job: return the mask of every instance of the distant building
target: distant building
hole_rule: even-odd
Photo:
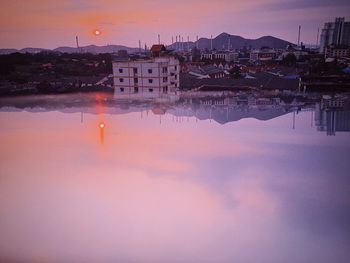
[[[197,77],[198,79],[213,78],[211,79],[225,78],[227,74],[224,69],[219,68],[212,65],[208,65],[204,66],[198,66],[200,67],[194,66],[190,66],[188,71],[190,75]]]
[[[292,54],[297,58],[295,59],[299,60],[309,55],[309,52],[302,48],[296,48],[290,45],[289,45],[286,50],[284,50],[282,51],[280,56],[279,59],[282,60],[287,56],[290,54]],[[303,47],[302,43],[301,46]]]
[[[127,58],[128,57],[128,53],[127,50],[118,50],[117,55],[118,53],[118,57],[123,58]]]
[[[130,60],[117,60],[113,62],[113,76],[115,93],[123,94],[124,93],[162,93],[175,92],[180,84],[180,79],[179,75],[180,71],[180,65],[178,60],[172,56],[164,53],[166,50],[164,46],[160,45],[155,45],[150,49],[154,57]]]
[[[239,54],[238,52],[228,51],[213,51],[209,52],[203,52],[201,55],[201,59],[214,60],[223,60],[227,62],[238,62],[239,60]]]
[[[335,19],[335,22],[331,22],[325,23],[324,27],[321,32],[320,43],[320,53],[324,53],[327,46],[332,45],[338,46],[343,45],[350,45],[350,22],[345,22],[345,18],[343,17],[339,17]]]
[[[325,58],[335,58],[350,57],[350,46],[348,46],[342,45],[344,46],[339,45],[339,46],[334,45],[330,45],[325,48]]]
[[[263,48],[259,49],[253,50],[250,52],[250,61],[254,62],[259,61],[269,61],[274,59],[277,57],[277,53],[275,50],[268,48]]]

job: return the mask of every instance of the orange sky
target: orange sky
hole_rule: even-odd
[[[0,48],[12,48],[35,47],[54,48],[60,46],[75,46],[75,36],[79,34],[81,45],[94,44],[98,45],[113,44],[122,44],[137,47],[139,39],[149,45],[157,41],[157,33],[161,34],[162,42],[169,44],[173,35],[190,36],[191,41],[195,39],[196,35],[207,37],[225,32],[250,38],[254,38],[266,35],[272,35],[296,42],[298,24],[302,25],[302,40],[312,43],[316,42],[317,28],[322,27],[323,23],[329,20],[333,20],[335,16],[347,16],[350,12],[350,4],[342,0],[335,1],[325,0],[316,1],[256,0],[245,1],[231,0],[212,1],[208,0],[179,0],[175,2],[166,0],[139,1],[135,0],[123,1],[101,0],[78,0],[74,1],[64,0],[59,1],[45,0],[29,0],[25,1],[13,0],[1,0],[2,5],[0,11],[0,31],[1,37]],[[97,28],[103,33],[99,36],[94,36],[93,31]]]

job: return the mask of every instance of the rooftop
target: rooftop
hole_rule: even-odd
[[[157,44],[152,46],[150,51],[153,53],[154,52],[159,52],[166,51],[166,50],[165,46],[160,44]]]

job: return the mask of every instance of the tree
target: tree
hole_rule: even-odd
[[[195,47],[194,47],[191,52],[192,57],[192,61],[194,62],[198,62],[200,61],[201,53],[200,55],[200,50]]]
[[[297,61],[297,60],[296,56],[292,53],[288,53],[283,59],[283,61],[282,61],[284,65],[291,66],[295,66]]]
[[[243,77],[241,75],[240,68],[238,66],[234,66],[233,68],[229,70],[230,76],[231,78],[235,78],[235,79]]]

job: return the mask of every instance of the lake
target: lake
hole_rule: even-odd
[[[198,93],[169,96],[151,95],[147,97],[127,96],[121,97],[100,93],[0,98],[0,261],[13,262],[271,262],[350,262],[350,118],[349,95],[301,94],[269,94],[213,92]]]

